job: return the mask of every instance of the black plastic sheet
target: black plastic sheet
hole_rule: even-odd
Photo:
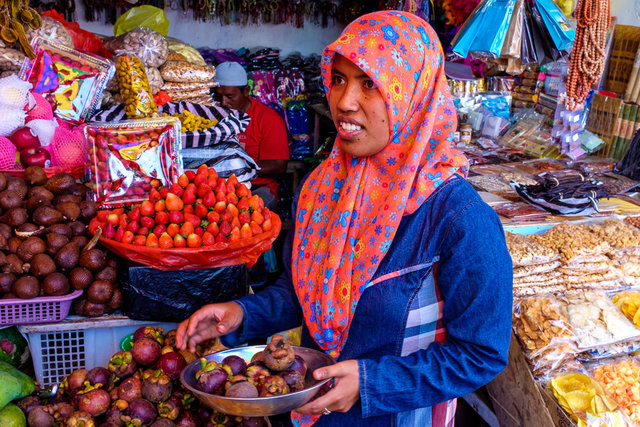
[[[177,271],[165,271],[128,262],[122,266],[120,281],[124,299],[123,311],[130,319],[175,322],[179,322],[187,318],[194,312],[206,304],[229,301],[247,295],[249,286],[247,269],[246,265],[240,265],[208,269]]]

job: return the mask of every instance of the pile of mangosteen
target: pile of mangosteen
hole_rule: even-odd
[[[117,265],[115,259],[110,259],[103,250],[96,248],[97,238],[91,239],[87,232],[87,225],[97,212],[97,204],[86,199],[87,188],[68,173],[59,173],[48,178],[43,168],[33,166],[26,169],[22,178],[0,173],[0,296],[4,299],[20,298],[29,299],[41,296],[60,296],[68,294],[75,289],[86,290],[83,296],[76,300],[74,307],[77,314],[94,317],[111,312],[122,305],[122,294],[116,285],[117,277]]]
[[[263,418],[230,417],[200,405],[196,398],[183,388],[179,379],[180,373],[187,364],[197,360],[198,355],[175,347],[175,329],[163,335],[164,329],[148,326],[139,328],[134,334],[132,348],[127,351],[120,351],[112,356],[107,367],[97,367],[90,370],[78,368],[63,380],[55,397],[45,402],[34,396],[22,399],[17,405],[25,412],[30,427],[50,427],[63,425],[73,427],[114,427],[137,426],[170,427],[258,427],[267,426]]]
[[[295,355],[293,347],[279,334],[273,336],[271,340],[264,350],[255,354],[249,363],[240,357],[233,355],[227,357],[219,364],[214,361],[207,362],[206,359],[201,359],[202,367],[196,374],[196,388],[206,393],[237,398],[250,398],[265,397],[281,395],[302,390],[305,386],[305,378],[307,370],[306,362],[299,356]]]

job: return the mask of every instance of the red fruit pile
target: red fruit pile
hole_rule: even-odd
[[[149,200],[131,206],[126,210],[122,208],[109,211],[103,210],[90,222],[89,231],[95,234],[99,226],[102,230],[102,236],[122,243],[167,249],[172,248],[198,248],[245,239],[272,230],[272,215],[258,195],[251,195],[250,190],[233,175],[226,179],[218,177],[216,171],[203,165],[196,172],[188,171],[179,177],[178,182],[168,187],[159,186],[158,182],[150,191]]]

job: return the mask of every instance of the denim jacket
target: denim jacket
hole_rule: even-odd
[[[346,343],[338,361],[356,359],[359,365],[360,401],[347,413],[332,413],[319,419],[315,426],[453,426],[454,399],[473,391],[490,381],[506,366],[510,335],[512,304],[512,266],[499,219],[464,179],[454,176],[438,187],[416,212],[403,218],[391,246],[358,303]],[[236,301],[245,312],[241,329],[223,339],[227,345],[234,345],[298,326],[303,322],[302,312],[291,281],[291,259],[293,234],[290,230],[285,243],[284,254],[285,271],[275,284],[255,295],[251,295]],[[302,346],[319,349],[307,330],[303,327]]]

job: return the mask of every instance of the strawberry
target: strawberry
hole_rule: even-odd
[[[264,207],[264,203],[262,199],[257,195],[253,195],[249,200],[249,202],[250,208],[254,210],[254,211],[258,210],[262,210]]]
[[[147,216],[140,218],[140,223],[142,227],[150,228],[154,227],[155,223],[155,220],[151,217]]]
[[[207,165],[205,164],[203,164],[199,166],[196,172],[196,174],[203,174],[208,175],[209,173],[209,169]]]
[[[196,195],[194,192],[190,191],[185,191],[182,197],[183,204],[185,205],[189,205],[195,203],[196,199]]]
[[[180,228],[180,227],[178,224],[174,223],[167,225],[167,232],[172,238],[175,237],[176,234],[179,234]]]
[[[194,208],[192,204],[188,204],[187,206],[186,204],[183,210],[183,214],[193,214],[194,212]]]
[[[206,230],[209,233],[213,236],[215,237],[219,232],[219,227],[217,223],[213,222],[208,225]]]
[[[190,181],[187,175],[186,174],[182,174],[178,179],[178,185],[184,189],[185,188],[186,188]]]
[[[202,203],[207,207],[214,207],[217,202],[217,200],[213,192],[214,191],[209,191],[208,193],[204,195],[202,199]]]
[[[143,201],[140,207],[140,212],[142,216],[152,216],[155,212],[154,204],[149,201]]]
[[[184,220],[184,216],[182,212],[173,210],[175,211],[169,211],[169,219],[170,223],[177,224],[181,224]]]
[[[209,168],[208,172],[208,176],[211,177],[215,178],[217,181],[218,175],[215,169],[213,168]]]
[[[193,181],[196,175],[197,174],[193,171],[189,170],[185,172],[185,174],[191,183]]]
[[[159,188],[161,186],[161,182],[157,179],[152,179],[150,182],[151,187],[155,188]],[[125,143],[127,142],[129,141],[125,141]]]
[[[180,228],[180,232],[178,233],[184,236],[188,236],[188,235],[193,233],[195,228],[193,224],[190,222],[184,222],[182,226]]]
[[[166,199],[167,195],[169,192],[169,188],[165,187],[161,187],[159,190],[160,195],[164,198]]]
[[[252,232],[253,235],[257,235],[263,233],[262,227],[253,221],[251,221],[249,225],[250,225]]]
[[[192,248],[198,248],[202,246],[202,238],[196,234],[192,233],[187,236],[187,247]]]
[[[238,201],[238,198],[236,194],[234,193],[228,193],[226,196],[226,200],[228,204],[230,204],[237,205]]]
[[[223,201],[226,203],[227,199],[227,195],[225,192],[221,191],[217,191],[215,195],[216,199],[218,202]]]
[[[162,235],[165,231],[166,233],[166,227],[163,225],[157,225],[154,229],[152,234],[154,234],[158,237]]]
[[[202,236],[202,245],[205,246],[212,246],[215,242],[215,238],[213,234],[209,232],[204,232],[204,234]]]
[[[235,190],[236,185],[240,184],[239,183],[235,174],[233,174],[227,179],[227,183],[232,185]]]
[[[158,237],[156,234],[152,233],[151,233],[147,236],[145,246],[149,247],[153,247],[157,248],[159,246],[158,241]]]
[[[139,235],[147,236],[149,233],[149,228],[145,227],[140,227],[137,233]]]
[[[251,217],[248,211],[243,211],[239,213],[238,218],[240,222],[242,225],[250,223],[251,219]]]
[[[134,221],[129,222],[128,226],[127,224],[126,230],[127,230],[135,234],[137,233],[140,227],[140,226],[139,222],[134,220]]]
[[[179,197],[183,196],[184,190],[178,183],[173,183],[170,188],[170,192],[173,193]]]
[[[220,217],[222,221],[231,222],[233,218],[233,216],[229,210],[225,209],[225,211],[221,213]]]
[[[211,223],[219,223],[220,221],[220,215],[217,211],[213,210],[214,211],[209,211],[207,215],[207,220]]]
[[[134,240],[135,236],[133,232],[129,231],[125,231],[123,236],[121,242],[127,244],[132,244]]]
[[[226,210],[226,202],[224,201],[218,201],[214,206],[215,213],[216,212],[220,214]]]
[[[195,184],[191,183],[185,188],[185,192],[189,191],[193,193],[195,195],[197,192],[197,186]]]
[[[102,210],[97,212],[97,217],[98,221],[105,223],[107,222],[107,218],[111,212],[106,210]]]
[[[194,209],[194,214],[199,217],[201,218],[205,218],[207,216],[208,212],[208,207],[203,204],[197,204]]]
[[[217,176],[209,175],[207,178],[207,182],[206,182],[211,188],[215,188],[217,183]]]
[[[129,220],[132,221],[137,221],[140,219],[141,215],[141,211],[140,207],[134,207],[128,215]]]
[[[184,215],[185,219],[185,222],[189,222],[193,224],[194,227],[196,227],[201,224],[200,223],[201,221],[199,216],[192,214],[186,214]]]
[[[238,202],[236,206],[240,212],[248,210],[250,206],[249,205],[249,197],[241,197]]]
[[[107,220],[106,222],[114,226],[118,225],[119,221],[120,220],[118,215],[114,213],[112,213],[107,216]]]
[[[134,239],[133,244],[137,246],[145,246],[146,244],[146,239],[147,239],[146,235],[145,235],[137,234]]]
[[[240,231],[240,236],[243,240],[244,239],[252,237],[253,234],[250,226],[248,223],[244,223],[241,228]]]
[[[118,228],[114,235],[113,239],[118,242],[121,242],[124,236],[125,230],[124,228]]]
[[[203,233],[204,235],[205,229],[200,226],[199,226],[194,229],[194,233],[201,237],[202,237]]]
[[[231,226],[233,230],[233,228],[237,228],[240,229],[241,228],[241,224],[240,223],[237,216],[235,218],[234,216],[231,222]]]
[[[249,197],[250,196],[250,192],[248,188],[243,184],[239,184],[237,187],[235,192],[239,198],[245,197]]]
[[[207,184],[206,183],[202,183],[198,188],[196,193],[198,197],[203,198],[204,198],[205,195],[213,189]]]
[[[263,216],[258,210],[254,210],[252,214],[251,215],[251,220],[255,222],[259,225],[262,225],[264,221],[264,217]]]
[[[215,240],[216,243],[227,243],[228,241],[227,237],[225,237],[222,233],[218,233],[220,234],[216,235]]]
[[[113,224],[108,223],[104,226],[102,236],[109,239],[113,239],[115,235],[116,231],[116,230]]]
[[[174,236],[174,247],[177,248],[185,248],[186,246],[186,241],[184,237],[180,234],[178,234]]]
[[[206,183],[207,179],[207,175],[201,174],[197,174],[193,181],[193,184],[195,184],[197,188]]]
[[[225,221],[223,221],[220,225],[220,234],[227,236],[230,234],[232,229],[230,223]]]
[[[271,219],[271,212],[268,208],[264,208],[262,212],[262,214],[265,220]]]
[[[166,205],[166,209],[170,211],[181,211],[184,207],[184,201],[174,193],[168,192],[166,196],[166,200],[165,205]]]
[[[162,225],[166,225],[169,224],[170,220],[169,215],[166,211],[161,211],[156,214],[155,219],[156,224]]]
[[[232,217],[236,217],[239,215],[239,211],[235,204],[227,204],[226,210],[230,213]]]
[[[160,248],[166,249],[171,248],[174,246],[174,242],[172,237],[166,232],[159,237],[158,242]]]
[[[241,236],[240,235],[240,231],[238,227],[233,227],[233,228],[229,236],[229,242],[233,242],[239,240],[240,240]]]
[[[162,195],[159,192],[159,191],[154,188],[154,189],[151,190],[149,194],[149,200],[152,204],[156,202],[157,201],[162,199]]]
[[[262,225],[262,228],[265,232],[270,231],[272,227],[272,223],[271,219],[268,219],[267,221],[266,219]]]
[[[127,226],[129,221],[128,220],[127,216],[125,214],[121,214],[119,217],[118,227],[126,229]]]
[[[158,200],[154,205],[154,208],[156,212],[160,212],[166,210],[166,204],[165,200],[161,199],[162,200]]]

